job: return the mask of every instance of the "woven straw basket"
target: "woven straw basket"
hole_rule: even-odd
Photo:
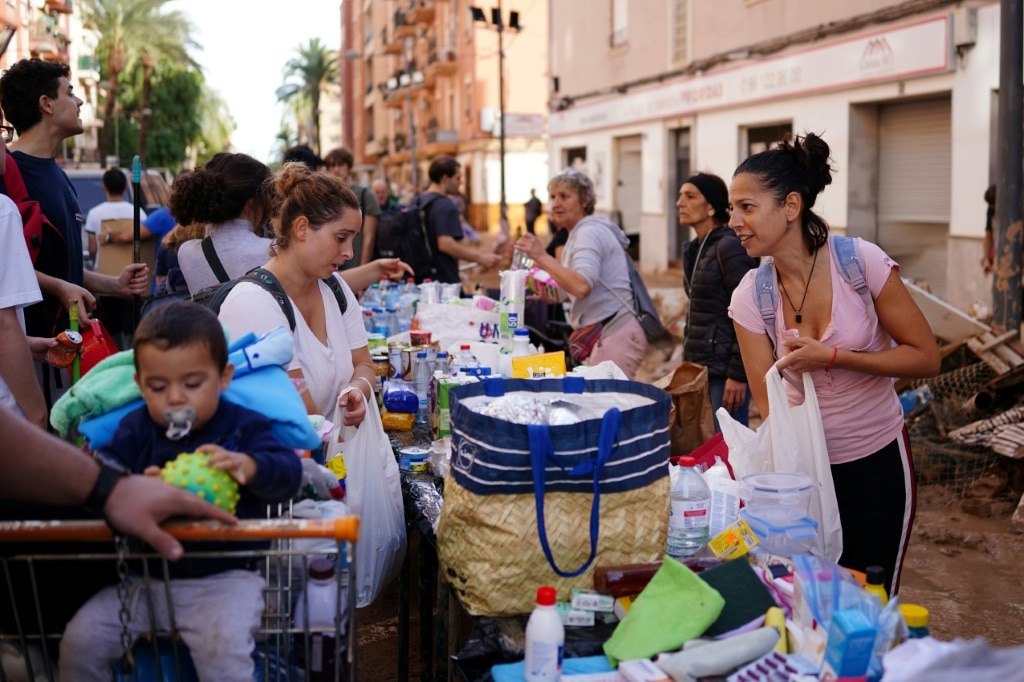
[[[634,382],[566,380],[505,380],[503,384],[469,384],[453,389],[452,426],[453,465],[447,478],[438,532],[438,555],[443,572],[463,606],[473,615],[502,616],[531,612],[538,585],[554,585],[561,600],[569,600],[571,588],[592,588],[594,566],[657,561],[665,552],[669,511],[668,455],[669,451],[669,396],[662,390]],[[479,413],[478,406],[505,396],[506,391],[518,398],[532,394],[535,400],[573,400],[586,407],[584,420],[566,426],[523,425]],[[540,528],[544,528],[551,556],[547,558]],[[600,491],[595,510],[595,487]]]

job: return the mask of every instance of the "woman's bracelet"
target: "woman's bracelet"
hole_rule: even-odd
[[[824,370],[826,374],[830,374],[836,360],[838,352],[838,347],[833,347],[833,353],[831,358]]]

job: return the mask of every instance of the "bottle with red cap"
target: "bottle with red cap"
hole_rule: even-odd
[[[536,605],[528,621],[525,633],[525,679],[532,682],[555,681],[560,679],[562,667],[565,635],[562,621],[555,608],[556,594],[555,588],[548,586],[540,586],[537,592]]]
[[[709,531],[711,492],[702,476],[697,470],[694,458],[689,456],[674,457],[675,471],[670,483],[671,509],[669,520],[667,554],[678,559],[684,559],[695,555],[709,541]]]

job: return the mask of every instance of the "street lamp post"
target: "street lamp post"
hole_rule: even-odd
[[[409,125],[409,142],[411,169],[411,181],[417,192],[419,191],[418,172],[416,154],[416,130],[414,116],[414,107],[412,94],[413,76],[413,56],[415,48],[415,38],[407,37],[405,41],[406,75],[409,81],[406,86],[406,101],[408,109]]]
[[[505,27],[501,2],[498,0],[498,6],[491,9],[491,24],[497,32],[498,36],[499,94],[499,109],[500,131],[499,143],[500,177],[500,218],[503,225],[507,225],[506,170],[505,158],[506,154],[505,101],[503,36]],[[521,28],[519,21],[519,12],[511,11],[509,17],[509,28],[518,32]],[[486,15],[479,7],[471,7],[473,20],[487,25]]]

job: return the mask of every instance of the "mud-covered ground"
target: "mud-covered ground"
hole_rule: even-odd
[[[900,597],[905,602],[919,603],[930,610],[930,634],[940,639],[984,637],[991,645],[1000,647],[1024,644],[1024,536],[1012,530],[1008,512],[983,519],[962,511],[960,500],[951,498],[941,487],[924,486],[919,492],[919,503],[915,525],[904,569]]]

